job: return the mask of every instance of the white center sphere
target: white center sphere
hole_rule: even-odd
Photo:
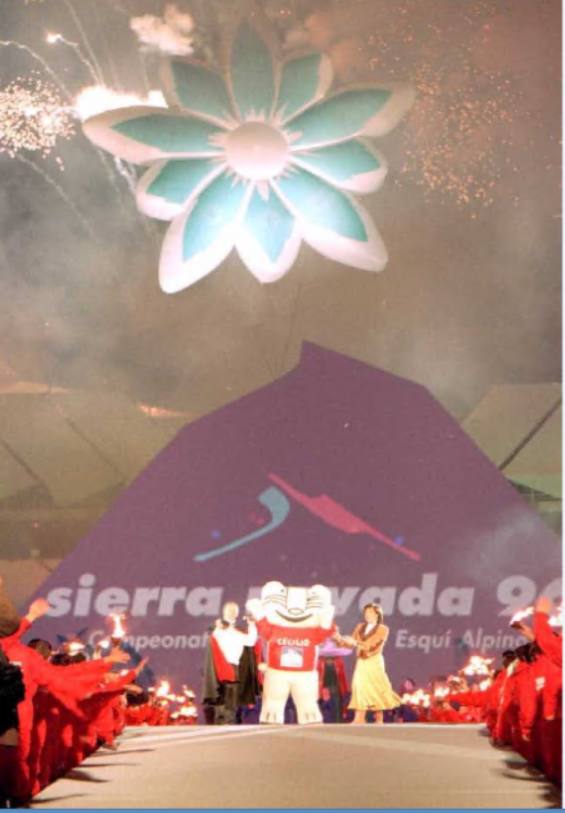
[[[265,180],[277,176],[286,166],[289,155],[288,143],[282,134],[271,126],[258,122],[250,122],[242,125],[229,133],[226,144],[226,160],[233,171],[246,178],[256,180]]]

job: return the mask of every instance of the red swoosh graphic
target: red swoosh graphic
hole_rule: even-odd
[[[372,526],[327,495],[323,494],[317,497],[311,497],[299,491],[276,474],[270,473],[268,478],[287,494],[328,525],[349,534],[357,534],[364,533],[390,547],[396,551],[413,560],[420,561],[420,554],[405,547],[399,545]]]

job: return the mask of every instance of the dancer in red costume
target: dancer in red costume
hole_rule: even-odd
[[[553,605],[552,601],[545,596],[541,596],[536,602],[533,623],[533,629],[536,642],[542,651],[560,668],[562,667],[563,653],[563,647],[562,636],[556,632],[550,625],[549,620]]]
[[[17,707],[24,697],[25,691],[21,670],[19,666],[10,663],[0,649],[0,806],[5,806],[8,794],[3,792],[2,788],[7,788],[16,769],[17,761],[18,726]]]
[[[46,662],[38,653],[21,642],[21,637],[30,627],[33,622],[45,614],[50,607],[44,599],[38,599],[33,603],[15,631],[0,638],[0,649],[11,662],[21,664],[25,690],[24,700],[18,704],[18,741],[13,758],[15,763],[10,780],[9,794],[12,798],[24,800],[30,798],[33,788],[31,753],[36,721],[34,717],[34,700],[39,689],[48,690],[72,716],[82,719],[83,715],[77,702],[88,693],[93,691],[114,663],[122,663],[130,658],[124,653],[116,650],[104,659],[72,665],[63,669]]]
[[[549,621],[553,606],[552,600],[541,595],[536,602],[533,620],[533,629],[536,642],[546,658],[547,667],[542,695],[543,725],[540,741],[544,772],[553,781],[561,785],[562,773],[562,676],[563,646],[562,635],[557,633],[551,626]]]

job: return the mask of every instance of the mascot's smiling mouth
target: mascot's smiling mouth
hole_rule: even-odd
[[[297,623],[312,618],[312,613],[311,613],[297,617],[292,617],[287,615],[283,613],[278,610],[275,610],[276,614],[282,618],[286,621],[292,623]]]

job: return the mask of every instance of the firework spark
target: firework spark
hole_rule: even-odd
[[[76,44],[77,48],[76,50],[77,54],[91,70],[96,81],[104,84],[104,77],[102,69],[95,52],[89,40],[85,30],[71,0],[63,0],[73,20],[86,49],[89,55],[89,59],[85,59],[82,55],[78,43]],[[72,47],[74,47],[73,43],[67,42]]]
[[[5,153],[12,157],[23,151],[37,153],[46,158],[54,149],[60,140],[69,140],[75,133],[75,126],[72,109],[65,105],[57,88],[35,76],[31,75],[27,77],[15,80],[0,90],[0,153]]]
[[[491,13],[489,6],[479,2],[468,3],[468,13],[457,21],[458,28],[464,26],[468,32],[463,45],[460,39],[452,36],[453,21],[448,14],[436,24],[418,25],[421,11],[413,0],[405,0],[403,11],[395,20],[396,32],[380,28],[378,35],[370,35],[368,42],[379,54],[370,61],[372,70],[395,79],[409,79],[416,88],[417,101],[406,121],[402,136],[406,157],[401,171],[406,179],[423,188],[426,194],[433,193],[460,206],[487,207],[494,203],[496,188],[506,169],[495,150],[510,145],[508,133],[520,107],[521,97],[515,86],[501,70],[484,71],[477,64],[475,58],[476,36]],[[457,42],[457,53],[449,42]]]
[[[515,65],[504,58],[488,62],[485,56],[491,56],[493,47],[489,40],[494,4],[480,0],[467,0],[464,14],[445,7],[441,15],[431,16],[427,5],[419,0],[399,0],[392,13],[386,3],[373,0],[360,0],[355,11],[350,2],[335,3],[328,9],[317,11],[287,31],[285,46],[289,48],[307,46],[323,50],[329,55],[338,81],[350,81],[372,77],[377,80],[408,82],[416,89],[416,101],[399,132],[405,158],[396,182],[397,186],[418,185],[426,196],[467,207],[474,219],[478,210],[493,205],[501,183],[509,172],[517,172],[514,135],[524,122],[531,126],[522,82],[516,82]],[[513,23],[503,16],[498,25],[506,34]],[[358,26],[361,18],[365,20],[363,30]]]
[[[45,40],[48,44],[53,45],[61,43],[72,49],[75,53],[81,63],[84,65],[95,82],[100,83],[104,81],[101,73],[87,57],[83,54],[80,43],[68,39],[58,32],[50,32],[46,35]]]
[[[67,193],[48,171],[31,158],[32,155],[44,159],[52,155],[60,142],[69,140],[75,133],[75,125],[76,113],[73,107],[65,104],[57,87],[53,84],[44,81],[33,74],[26,77],[17,79],[0,89],[0,155],[5,154],[23,164],[37,174],[49,185],[74,214],[91,238],[95,236],[90,224]],[[53,155],[56,164],[61,171],[64,167],[61,156]]]
[[[33,49],[25,44],[12,40],[0,40],[0,47],[11,47],[29,54],[35,61],[39,63],[52,80],[66,97],[67,99],[71,99],[72,95],[57,73],[56,73],[45,59]]]

